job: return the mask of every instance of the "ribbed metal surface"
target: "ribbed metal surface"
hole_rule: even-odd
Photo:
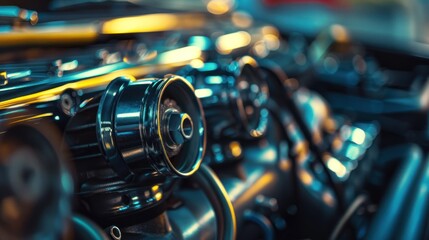
[[[109,168],[100,151],[98,140],[96,133],[96,124],[95,120],[97,114],[99,97],[97,97],[93,103],[80,110],[75,116],[70,119],[65,131],[65,137],[71,153],[72,153],[76,166],[78,172],[94,171]]]

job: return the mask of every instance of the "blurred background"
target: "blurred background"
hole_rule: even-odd
[[[175,1],[163,0],[155,2],[146,0],[89,1],[81,0],[48,0],[38,1],[2,0],[0,5],[15,5],[25,8],[41,11],[50,11],[66,7],[91,3],[112,2],[127,2],[131,4],[138,4],[149,6],[182,10],[196,9],[205,10],[215,14],[223,14],[232,10],[245,11],[255,19],[274,24],[284,32],[296,31],[313,37],[322,30],[333,24],[341,24],[350,30],[354,38],[382,46],[411,49],[418,46],[413,43],[428,43],[427,13],[428,5],[427,1],[421,0],[365,0],[361,1],[353,0],[252,0],[199,0],[195,1],[189,0]]]

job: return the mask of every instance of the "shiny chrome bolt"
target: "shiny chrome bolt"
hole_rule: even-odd
[[[169,112],[168,123],[168,133],[170,137],[174,144],[179,145],[183,144],[183,143],[191,138],[193,133],[193,124],[192,120],[189,115],[185,113],[181,113],[176,110],[173,110]]]

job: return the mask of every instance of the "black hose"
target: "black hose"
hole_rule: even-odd
[[[191,181],[195,181],[205,194],[209,200],[213,208],[216,217],[217,229],[217,240],[231,240],[236,238],[236,219],[234,210],[232,204],[226,191],[223,185],[219,179],[213,171],[205,164],[201,164],[199,170],[190,177]]]

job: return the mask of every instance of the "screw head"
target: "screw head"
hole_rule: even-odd
[[[174,144],[179,145],[180,145],[187,141],[192,137],[193,131],[193,123],[191,117],[186,113],[181,113],[177,111],[171,111],[170,113],[169,111],[168,123],[168,127],[167,125],[169,135]]]

